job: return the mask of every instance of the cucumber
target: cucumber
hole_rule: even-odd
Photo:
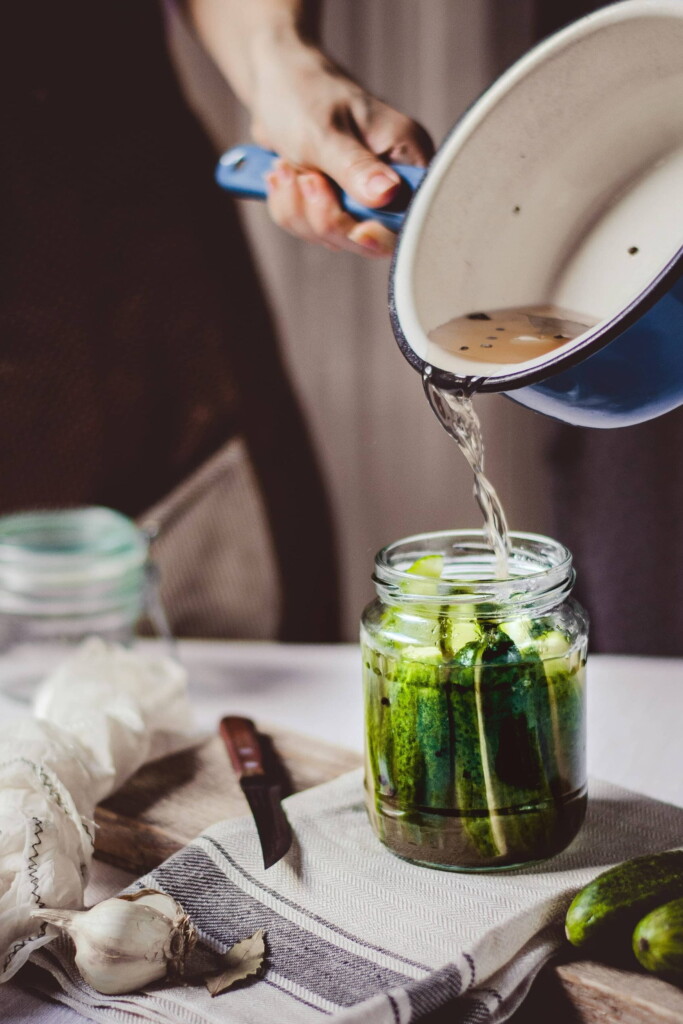
[[[523,658],[513,641],[498,626],[490,625],[481,638],[459,651],[456,660],[458,667],[452,674],[453,696],[452,703],[456,745],[456,797],[466,828],[475,847],[485,856],[506,859],[510,863],[532,859],[535,852],[548,848],[556,820],[556,811],[543,748],[544,712],[538,708],[539,690],[546,684],[539,659]]]
[[[423,758],[424,772],[424,788],[419,802],[425,807],[437,810],[448,810],[454,806],[454,770],[449,699],[445,684],[439,679],[422,686],[419,691],[417,718],[415,729],[419,740]]]
[[[646,970],[680,982],[683,978],[683,898],[679,898],[656,908],[640,921],[634,931],[632,945],[635,956]]]
[[[579,892],[572,901],[566,914],[565,927],[567,937],[573,945],[580,947],[598,942],[617,953],[629,948],[633,929],[643,916],[662,904],[683,896],[683,849],[639,857],[629,860],[601,874]]]
[[[533,619],[500,624],[459,607],[455,612],[447,599],[425,600],[436,595],[442,562],[439,556],[427,556],[407,570],[420,588],[411,606],[384,609],[379,620],[384,649],[373,651],[371,634],[364,642],[366,702],[366,777],[380,838],[402,855],[434,862],[475,868],[507,866],[553,855],[565,846],[579,827],[586,801],[579,792],[585,776],[572,765],[583,765],[583,746],[576,734],[583,697],[582,685],[569,664],[570,639]],[[537,651],[540,643],[550,637],[549,645],[551,674]],[[401,584],[412,591],[410,576]]]
[[[583,677],[579,670],[581,655],[579,648],[573,650],[570,638],[558,629],[547,628],[543,619],[519,619],[502,623],[501,628],[515,642],[524,660],[538,665],[536,694],[539,707],[539,719],[546,772],[554,791],[569,791],[575,789],[585,778],[585,746],[576,739],[584,733],[585,699]]]
[[[481,640],[467,643],[457,654],[451,678],[451,713],[453,722],[455,751],[454,775],[455,789],[455,805],[463,816],[463,826],[475,850],[486,860],[494,860],[500,856],[503,845],[500,836],[496,837],[489,813],[489,798],[485,768],[487,758],[484,750],[486,738],[482,736],[481,717],[477,708],[477,686],[476,679],[481,659]]]
[[[416,727],[421,687],[438,678],[438,667],[400,661],[396,668],[396,680],[387,690],[389,703],[385,708],[383,741],[390,758],[389,779],[399,806],[408,811],[419,805],[425,782],[424,759]]]

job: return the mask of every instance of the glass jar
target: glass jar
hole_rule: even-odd
[[[585,724],[585,674],[588,620],[582,608],[569,596],[574,580],[571,555],[560,543],[534,534],[513,533],[508,579],[495,578],[495,560],[480,531],[464,530],[413,536],[382,549],[376,557],[374,579],[378,598],[365,609],[361,625],[366,725],[366,794],[370,820],[379,839],[398,856],[432,867],[471,871],[509,868],[550,857],[567,847],[582,825],[586,806]]]
[[[29,512],[0,517],[0,691],[22,699],[30,697],[38,681],[75,645],[91,635],[108,641],[131,644],[145,618],[168,644],[172,641],[159,596],[156,572],[148,554],[149,537],[124,515],[102,506]]]

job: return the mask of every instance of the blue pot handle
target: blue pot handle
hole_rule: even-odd
[[[267,193],[264,178],[278,158],[275,153],[253,145],[239,145],[226,152],[220,159],[215,172],[216,181],[222,187],[242,198],[265,200]],[[402,186],[394,200],[385,207],[375,209],[363,206],[344,192],[340,192],[341,206],[357,220],[376,220],[395,233],[400,229],[407,208],[414,192],[426,173],[426,169],[409,165],[392,165],[402,180]]]

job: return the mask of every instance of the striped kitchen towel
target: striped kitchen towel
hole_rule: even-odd
[[[416,866],[392,856],[373,836],[363,805],[362,774],[358,771],[289,798],[286,805],[296,839],[287,857],[266,872],[262,867],[258,838],[251,818],[220,822],[136,884],[170,892],[188,911],[207,946],[220,952],[261,928],[267,932],[268,964],[264,977],[212,999],[202,985],[152,986],[144,994],[101,996],[80,981],[67,943],[60,940],[36,952],[34,962],[49,972],[33,970],[42,989],[94,1021],[194,1024],[306,1024],[329,1016],[336,1024],[403,1024],[441,1020],[471,1024],[499,1024],[520,1005],[539,969],[563,944],[563,915],[574,892],[610,864],[648,852],[678,846],[683,829],[683,810],[601,782],[592,783],[587,821],[578,839],[559,857],[526,869],[486,875],[452,873]]]

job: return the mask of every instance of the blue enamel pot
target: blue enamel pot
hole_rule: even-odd
[[[391,278],[390,306],[393,328],[404,355],[419,372],[432,365],[434,381],[448,388],[504,393],[532,409],[573,424],[597,427],[623,426],[653,418],[683,403],[683,6],[680,0],[630,0],[602,9],[543,42],[504,74],[467,112],[441,146],[412,202],[398,242]],[[528,305],[553,305],[583,314],[595,325],[548,355],[513,364],[477,363],[445,351],[429,339],[433,329],[459,315]]]
[[[683,0],[627,0],[607,7],[550,37],[519,60],[467,111],[442,144],[427,172],[400,167],[409,201],[404,214],[399,201],[386,211],[364,211],[342,197],[354,216],[373,216],[400,231],[390,277],[390,313],[394,334],[405,357],[420,374],[430,367],[433,381],[446,389],[501,393],[534,410],[575,425],[615,428],[648,420],[683,404]],[[549,353],[513,363],[481,361],[446,350],[429,337],[437,327],[456,317],[523,306],[554,306],[582,314],[592,326]],[[241,192],[255,197],[260,191],[249,184],[255,151],[247,148],[224,155],[216,175],[220,184]],[[272,162],[272,154],[261,154],[260,161]]]

